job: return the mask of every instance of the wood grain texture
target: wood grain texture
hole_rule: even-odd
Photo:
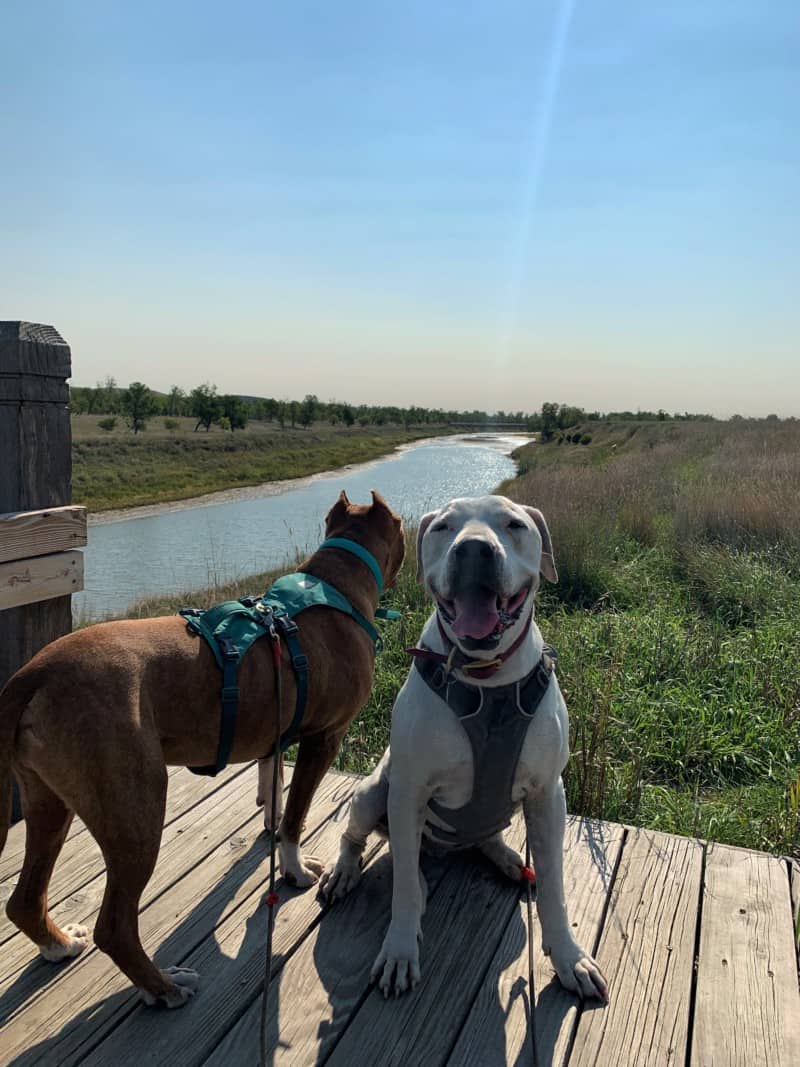
[[[510,923],[487,972],[448,1063],[452,1067],[481,1067],[488,1063],[531,1063],[533,1059],[527,945],[520,940],[520,927],[527,931],[527,917],[524,902],[519,903],[520,916]],[[621,826],[571,817],[568,821],[564,850],[564,884],[569,916],[577,940],[590,954],[598,940],[613,875],[623,846],[624,830]],[[534,906],[534,938],[535,1024],[539,1062],[543,1064],[562,1064],[575,1028],[580,1001],[560,985],[548,958],[541,951],[541,931]]]
[[[259,995],[263,984],[267,918],[264,899],[268,873],[268,843],[263,833],[245,840],[246,852],[230,876],[234,883],[224,893],[225,909],[217,907],[212,936],[195,937],[180,958],[182,965],[196,969],[202,976],[202,992],[191,1005],[191,1011],[170,1012],[168,1025],[163,1025],[163,1015],[139,1005],[93,1054],[79,1061],[87,1067],[106,1067],[111,1062],[117,1067],[140,1067],[142,1047],[146,1047],[154,1063],[180,1063],[182,1067],[202,1063],[249,1002]],[[321,918],[322,906],[314,889],[295,890],[280,880],[276,888],[279,894],[273,941],[273,963],[276,971]],[[353,791],[355,779],[329,776],[315,797],[308,823],[307,852],[325,862],[336,853],[343,825],[334,818]],[[193,905],[207,911],[218,895],[216,887],[198,906],[190,877],[184,889],[184,910]],[[69,1064],[79,1062],[71,1056],[59,1061]]]
[[[710,843],[706,860],[697,993],[691,1063],[697,1067],[745,1064],[750,1067],[795,1067],[800,1061],[800,995],[798,991],[796,950],[792,936],[792,910],[788,870],[783,860],[767,855]]]
[[[3,1025],[3,1048],[18,1066],[82,1063],[93,1046],[108,1036],[116,1047],[117,1034],[123,1034],[118,1050],[96,1062],[121,1064],[130,1051],[137,1066],[142,1060],[142,1046],[131,1043],[127,1023],[132,1011],[136,1021],[133,1032],[142,1036],[153,1025],[149,1037],[156,1041],[163,1032],[165,1040],[175,1027],[163,1023],[183,1016],[186,1029],[180,1040],[178,1062],[187,1063],[183,1050],[199,1039],[197,1028],[204,1009],[213,1014],[221,990],[204,974],[203,993],[191,1006],[195,1011],[162,1012],[146,1009],[138,1016],[139,997],[127,979],[106,954],[90,948],[68,966],[69,981],[58,979]],[[206,941],[206,955],[225,967],[215,948],[214,928],[222,925],[256,931],[249,917],[264,889],[269,848],[260,813],[253,813],[249,821],[219,845],[196,866],[185,867],[185,875],[140,911],[141,942],[160,967],[180,963],[192,967],[192,949]],[[297,925],[283,928],[289,943],[306,931],[308,914],[313,910],[314,894],[292,892],[285,887],[282,892],[288,903],[284,910],[287,922],[297,900],[305,910]],[[312,835],[331,813],[331,794],[341,795],[341,783],[327,781],[320,790],[320,804],[313,809],[308,823]],[[251,799],[242,801],[242,810],[254,811]],[[262,934],[263,908],[256,928]]]
[[[28,512],[16,512],[0,514],[0,562],[15,561],[57,552],[72,550],[84,547],[87,543],[87,508],[79,506],[65,506],[60,508],[44,509]]]
[[[800,863],[789,859],[790,869],[793,906],[794,933],[795,947],[800,958]]]
[[[710,855],[700,930],[696,1017],[690,1020],[693,1000],[689,995],[697,926],[702,846],[694,841],[629,829],[620,851],[623,827],[593,823],[585,833],[573,822],[567,835],[565,872],[571,919],[587,948],[613,874],[612,890],[596,953],[610,981],[611,1001],[606,1008],[579,1007],[550,977],[549,963],[535,945],[539,1065],[564,1063],[572,1040],[569,1065],[774,1063],[782,1067],[779,1039],[794,1057],[793,1020],[800,1017],[775,969],[778,959],[796,983],[788,865],[769,856],[716,846]],[[201,989],[190,1005],[176,1013],[146,1009],[111,960],[94,949],[65,967],[30,961],[30,948],[13,937],[0,949],[0,1064],[42,1065],[256,1064],[266,918],[263,900],[269,849],[254,802],[256,771],[252,765],[221,784],[178,770],[172,774],[160,861],[146,891],[141,914],[142,941],[160,965],[181,963],[201,971]],[[390,861],[383,850],[368,867],[362,884],[348,900],[324,910],[314,894],[280,885],[270,1009],[276,1048],[270,1062],[437,1065],[466,1067],[532,1064],[528,1026],[524,907],[515,888],[504,886],[480,860],[468,856],[446,861],[444,872],[430,872],[431,893],[424,923],[423,982],[414,995],[384,1004],[366,979],[389,917]],[[79,829],[63,848],[67,871],[54,912],[61,921],[92,921],[104,882],[100,856],[80,857],[91,837]],[[354,779],[329,773],[317,795],[309,819],[306,848],[324,860],[335,856]],[[715,924],[731,940],[729,962],[738,951],[754,962],[744,986],[732,985],[726,1007],[713,951],[702,965]],[[773,1042],[764,1060],[746,1044],[761,1026]],[[708,1039],[714,1058],[704,1060],[694,1046]],[[8,842],[19,857],[20,827]],[[711,1004],[705,1030],[703,997]],[[695,1037],[691,1058],[686,1046],[689,1033]]]
[[[362,1063],[433,1065],[443,1063],[455,1043],[483,977],[512,917],[518,914],[519,886],[510,882],[480,858],[472,855],[450,859],[444,878],[430,902],[422,921],[423,941],[420,954],[421,980],[414,993],[387,1002],[377,987],[372,988],[327,1061],[331,1066]],[[523,848],[525,831],[522,816],[518,814],[505,836],[510,847]],[[518,929],[518,945],[524,945],[524,931]]]
[[[0,563],[0,610],[19,607],[72,594],[83,589],[83,554],[78,551],[67,551],[23,560]]]
[[[598,1064],[664,1067],[685,1063],[688,1036],[697,916],[700,893],[702,845],[695,840],[631,828],[624,847],[596,958],[609,981],[609,1005],[581,1011],[569,1067],[594,1067]]]

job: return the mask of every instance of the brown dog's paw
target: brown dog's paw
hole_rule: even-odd
[[[60,932],[65,936],[65,942],[53,942],[46,946],[39,946],[41,956],[49,962],[57,962],[78,956],[89,944],[89,932],[87,927],[77,924],[66,924]]]
[[[161,974],[170,987],[164,992],[156,995],[139,988],[140,995],[147,1006],[163,1006],[171,1009],[181,1007],[196,994],[199,983],[199,974],[195,971],[188,968],[173,966],[160,970]]]

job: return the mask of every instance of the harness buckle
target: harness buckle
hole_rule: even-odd
[[[225,637],[217,637],[221,652],[224,659],[233,661],[238,659],[240,655],[240,649],[233,641]]]
[[[291,636],[299,632],[297,624],[287,616],[282,615],[275,618],[286,636]]]
[[[200,616],[204,613],[201,609],[190,607],[179,609],[178,615],[188,618],[195,618]]]
[[[260,596],[252,595],[248,595],[243,597],[239,598],[239,603],[248,608],[252,608],[257,606],[261,600]]]
[[[237,702],[239,697],[239,686],[223,686],[221,690],[221,699],[223,704]]]
[[[291,656],[291,661],[292,665],[295,670],[304,669],[308,666],[308,657],[303,653],[301,652]]]

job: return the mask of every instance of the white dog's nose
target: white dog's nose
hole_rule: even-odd
[[[477,538],[467,538],[457,543],[454,547],[454,552],[457,558],[462,562],[484,560],[491,560],[496,554],[496,550],[495,546],[483,539]]]

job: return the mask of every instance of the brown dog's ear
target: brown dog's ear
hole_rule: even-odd
[[[419,522],[416,545],[417,565],[416,579],[421,585],[424,581],[424,574],[422,562],[422,542],[424,535],[431,523],[437,515],[439,511],[433,511],[424,515]]]
[[[540,565],[540,571],[543,576],[552,583],[558,582],[558,576],[555,564],[551,536],[545,518],[540,510],[531,506],[522,506],[524,510],[531,516],[539,531],[542,541],[542,555]]]
[[[325,520],[326,530],[326,534],[330,534],[330,532],[334,527],[347,518],[349,502],[346,492],[342,490],[337,500],[327,514]]]

